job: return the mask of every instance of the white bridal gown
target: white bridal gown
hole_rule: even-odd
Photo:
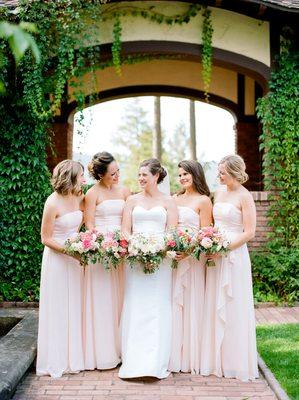
[[[122,365],[119,372],[119,378],[129,378],[145,376],[150,376],[160,378],[165,378],[170,374],[167,370],[170,357],[171,343],[172,305],[171,307],[172,273],[169,260],[165,259],[154,274],[144,274],[141,266],[126,266],[126,274],[125,291],[121,333],[122,353]],[[164,234],[166,225],[167,213],[163,206],[155,206],[148,210],[139,205],[133,209],[132,216],[133,233],[147,233]]]

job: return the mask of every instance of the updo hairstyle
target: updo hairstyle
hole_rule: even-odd
[[[108,152],[104,151],[95,154],[92,159],[88,166],[88,170],[91,176],[96,180],[100,181],[101,179],[106,173],[108,169],[109,164],[115,160],[114,157]]]
[[[245,172],[246,168],[245,162],[244,161],[242,157],[238,155],[230,155],[220,159],[222,160],[219,162],[219,166],[220,164],[224,164],[225,169],[229,175],[239,182],[241,184],[245,183],[249,178],[247,173]]]
[[[162,182],[166,176],[167,174],[166,170],[163,168],[158,159],[154,158],[152,158],[150,159],[145,160],[140,164],[140,168],[143,167],[148,167],[152,175],[156,175],[159,174],[158,180],[157,182],[158,184]]]

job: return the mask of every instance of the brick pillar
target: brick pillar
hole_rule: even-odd
[[[267,224],[268,221],[267,214],[269,207],[269,201],[267,192],[251,192],[252,195],[255,202],[257,219],[256,230],[255,238],[248,243],[248,247],[250,251],[257,251],[262,250],[268,241],[268,235],[270,231],[271,233],[271,228]]]
[[[259,150],[259,135],[260,135],[258,122],[237,122],[235,126],[236,134],[236,144],[237,154],[243,157],[246,164],[247,172],[249,176],[249,181],[244,185],[250,190],[257,191],[262,190],[262,158],[261,153]]]
[[[71,135],[68,135],[69,124],[66,122],[54,122],[52,126],[52,131],[51,138],[52,144],[51,146],[53,150],[49,147],[47,150],[47,162],[50,172],[52,173],[54,167],[61,161],[65,159],[69,158],[70,154],[68,142],[68,137]]]

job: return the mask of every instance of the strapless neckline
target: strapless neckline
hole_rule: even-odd
[[[144,206],[138,205],[136,205],[133,210],[139,207],[140,208],[141,208],[145,211],[150,211],[156,208],[160,208],[166,212],[167,214],[167,209],[166,211],[165,207],[161,206],[154,206],[148,209],[143,207]]]
[[[218,201],[213,205],[216,206],[218,204],[227,204],[232,206],[238,211],[241,213],[243,212],[237,207],[237,206],[232,203],[228,202]]]
[[[117,201],[125,202],[125,200],[123,199],[108,199],[104,200],[100,203],[96,205],[96,208],[100,206],[104,203],[106,202]]]
[[[199,214],[193,209],[187,206],[176,206],[179,208],[187,209],[192,211],[198,218],[199,216]]]
[[[68,212],[60,216],[56,217],[56,220],[66,216],[70,214],[77,213],[78,212],[82,213],[82,211],[80,210],[76,210],[74,211]]]

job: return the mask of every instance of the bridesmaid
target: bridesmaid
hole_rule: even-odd
[[[174,372],[190,372],[194,374],[199,374],[200,370],[200,362],[201,340],[205,282],[205,272],[204,261],[198,261],[191,257],[185,258],[186,256],[182,254],[178,254],[176,259],[180,261],[178,267],[173,274],[173,326],[172,349],[169,369]],[[201,164],[196,161],[191,160],[189,161],[185,160],[178,163],[179,171],[179,180],[182,188],[180,192],[174,196],[179,212],[179,226],[190,228],[195,231],[204,226],[209,226],[212,222],[212,204],[209,197],[210,193]]]
[[[122,267],[108,271],[99,264],[91,264],[86,267],[85,280],[85,305],[84,330],[85,352],[85,369],[110,369],[116,367],[120,362],[119,324],[123,298],[123,272]],[[94,155],[88,167],[90,174],[97,181],[88,191],[85,198],[85,222],[87,229],[95,228],[99,231],[105,233],[120,228],[123,209],[125,201],[129,194],[129,190],[119,185],[119,167],[113,156],[107,152],[101,152]]]
[[[83,343],[82,336],[82,310],[83,288],[83,271],[78,261],[72,257],[64,254],[64,241],[76,234],[82,222],[82,204],[83,198],[81,186],[84,182],[83,166],[78,162],[70,160],[64,160],[55,167],[52,179],[53,192],[46,201],[43,214],[41,230],[42,242],[45,246],[42,263],[41,276],[39,314],[38,347],[37,356],[37,375],[49,375],[54,378],[60,377],[65,373],[74,373],[84,369]]]
[[[219,164],[219,173],[220,183],[226,186],[226,190],[216,192],[213,212],[216,226],[224,230],[231,242],[229,246],[230,252],[226,258],[215,254],[216,266],[207,268],[206,294],[204,316],[205,320],[202,343],[201,366],[201,374],[206,375],[213,374],[220,377],[235,378],[245,381],[258,377],[255,326],[255,319],[252,288],[251,265],[246,243],[254,237],[256,225],[256,213],[254,201],[250,193],[242,184],[247,181],[248,177],[245,171],[245,163],[239,155],[231,155],[223,158]]]

